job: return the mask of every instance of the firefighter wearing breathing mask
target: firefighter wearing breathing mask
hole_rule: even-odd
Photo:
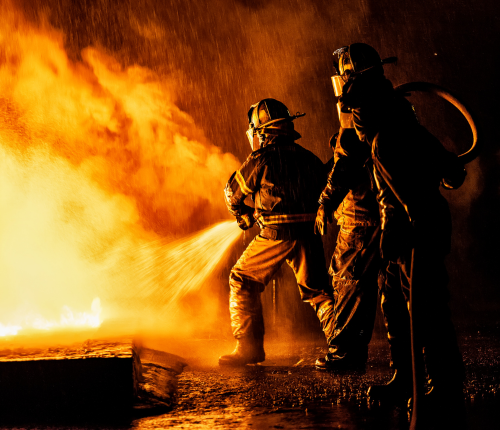
[[[339,226],[336,246],[332,258],[329,270],[331,276],[335,302],[333,310],[331,336],[328,340],[328,352],[324,358],[319,358],[315,364],[316,368],[323,370],[360,370],[365,367],[368,356],[368,345],[371,339],[376,312],[378,289],[378,276],[380,264],[379,246],[380,226],[379,210],[373,183],[372,173],[369,167],[371,156],[369,147],[360,142],[353,127],[341,127],[339,133],[333,137],[330,143],[334,153],[333,166],[328,176],[327,183],[320,197],[315,229],[320,234],[327,234],[327,220],[331,221],[333,212]]]
[[[260,294],[276,272],[285,261],[294,271],[302,300],[311,304],[316,309],[326,309],[333,303],[328,278],[321,237],[314,234],[314,223],[318,206],[318,199],[326,179],[324,164],[314,154],[294,142],[302,136],[295,131],[293,120],[304,114],[291,115],[284,104],[274,99],[265,99],[251,106],[248,114],[249,128],[247,135],[253,151],[240,168],[230,178],[225,188],[225,199],[229,212],[236,217],[239,227],[245,230],[258,223],[260,232],[249,245],[230,272],[230,313],[232,330],[237,343],[233,353],[219,357],[219,364],[237,366],[265,361],[265,354],[263,345],[264,327]],[[328,331],[328,322],[319,315],[324,330]],[[245,200],[249,195],[253,201],[254,208],[245,204]]]
[[[315,364],[316,368],[323,370],[361,370],[365,368],[368,355],[368,347],[372,334],[376,311],[379,273],[381,265],[379,246],[380,238],[380,217],[372,168],[370,147],[360,141],[354,127],[352,112],[341,103],[342,89],[344,84],[345,72],[352,65],[338,62],[338,57],[334,53],[336,74],[332,78],[335,95],[339,99],[337,109],[341,130],[329,141],[334,154],[333,161],[326,185],[319,199],[320,206],[317,214],[315,230],[324,236],[327,232],[327,226],[333,214],[339,226],[336,246],[332,258],[329,270],[331,276],[335,302],[330,332],[332,336],[328,339],[328,352],[324,358],[319,358]],[[404,302],[402,292],[399,299]]]
[[[384,75],[383,65],[396,59],[382,60],[375,49],[363,43],[356,43],[336,51],[339,58],[339,82],[344,83],[339,101],[339,110],[351,117],[358,139],[371,148],[374,178],[376,182],[381,219],[381,233],[380,248],[386,271],[380,292],[395,374],[387,385],[370,387],[369,394],[373,399],[382,400],[410,397],[412,390],[410,336],[408,309],[410,279],[414,290],[412,300],[415,335],[415,347],[424,351],[425,366],[432,388],[426,400],[440,408],[447,420],[451,418],[447,412],[460,407],[463,402],[464,369],[448,307],[447,275],[444,259],[450,250],[451,236],[451,218],[447,202],[438,189],[442,182],[458,187],[465,180],[465,170],[457,156],[446,150],[436,138],[418,122],[413,107],[404,95],[394,90],[392,84]],[[412,248],[418,257],[412,263]],[[401,290],[407,298],[401,302]]]

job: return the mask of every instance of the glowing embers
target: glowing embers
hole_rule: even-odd
[[[90,312],[74,312],[69,306],[63,306],[59,320],[50,320],[39,315],[24,317],[22,324],[4,324],[0,323],[0,337],[16,335],[22,330],[45,330],[43,331],[71,328],[95,328],[100,326],[101,322],[101,303],[98,297],[92,301]]]

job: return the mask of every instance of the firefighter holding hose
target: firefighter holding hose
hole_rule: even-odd
[[[461,185],[465,178],[464,165],[456,155],[444,149],[440,142],[419,123],[412,106],[384,75],[383,65],[393,59],[383,61],[374,48],[362,43],[356,43],[336,51],[338,58],[338,80],[342,88],[338,109],[344,114],[351,115],[355,131],[359,139],[371,148],[374,178],[377,186],[381,220],[380,250],[387,269],[385,279],[380,288],[383,312],[389,337],[394,373],[392,380],[384,386],[371,386],[369,396],[378,401],[412,396],[412,377],[416,367],[422,368],[418,375],[423,374],[424,361],[431,388],[425,400],[429,418],[434,407],[439,409],[447,424],[461,421],[457,418],[463,411],[463,394],[464,368],[448,306],[447,274],[444,259],[450,250],[451,236],[451,218],[447,202],[438,189],[442,182],[451,189]],[[412,293],[412,313],[413,341],[410,342],[410,321],[406,306],[410,299],[410,285]],[[415,352],[424,351],[423,362],[412,364],[411,343]],[[399,300],[401,288],[407,301]],[[417,378],[417,384],[425,384]]]
[[[329,337],[331,309],[333,302],[321,237],[314,234],[314,226],[318,205],[318,198],[326,181],[325,167],[319,158],[294,142],[302,136],[294,129],[294,120],[304,114],[291,115],[284,104],[274,99],[264,99],[250,107],[248,114],[249,129],[246,133],[253,151],[240,168],[230,178],[225,188],[225,199],[228,209],[243,230],[250,228],[257,222],[261,231],[252,241],[232,269],[230,275],[230,314],[232,331],[237,343],[233,353],[219,357],[219,365],[238,366],[265,361],[265,353],[263,344],[264,328],[260,294],[276,272],[285,261],[294,271],[302,301],[311,304],[317,313],[325,335]],[[244,203],[247,196],[253,200],[253,207]]]

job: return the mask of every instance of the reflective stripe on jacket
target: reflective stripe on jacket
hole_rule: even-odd
[[[325,168],[321,160],[312,153],[285,136],[277,136],[268,141],[263,148],[251,153],[244,163],[230,178],[225,188],[225,199],[229,212],[234,216],[240,216],[254,211],[254,217],[263,226],[273,226],[277,228],[284,224],[288,225],[296,223],[313,222],[315,218],[318,206],[318,199],[326,178]],[[245,198],[250,195],[255,204],[255,208],[251,208],[244,203]]]

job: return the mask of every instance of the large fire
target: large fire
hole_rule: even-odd
[[[161,318],[167,326],[166,313],[176,299],[202,285],[226,250],[239,234],[235,223],[222,223],[194,237],[181,238],[205,226],[218,222],[226,216],[222,195],[225,180],[239,164],[235,157],[210,144],[188,115],[175,106],[166,81],[150,70],[137,66],[123,67],[109,54],[92,47],[83,51],[80,63],[69,60],[64,48],[64,35],[44,24],[34,28],[10,2],[3,2],[0,8],[0,224],[0,334],[16,334],[34,314],[41,317],[30,327],[47,328],[75,324],[78,319],[91,326],[102,319],[140,313],[138,303],[148,308],[148,315]],[[93,302],[90,314],[78,314]],[[95,305],[97,296],[103,305]]]
[[[98,327],[101,323],[100,317],[101,311],[101,304],[99,298],[95,298],[92,302],[90,312],[75,312],[66,305],[62,308],[59,320],[48,320],[40,315],[24,315],[24,324],[20,325],[9,324],[5,325],[0,323],[0,337],[16,335],[22,330],[30,329],[39,330],[48,330],[60,328],[89,327],[93,328]]]

